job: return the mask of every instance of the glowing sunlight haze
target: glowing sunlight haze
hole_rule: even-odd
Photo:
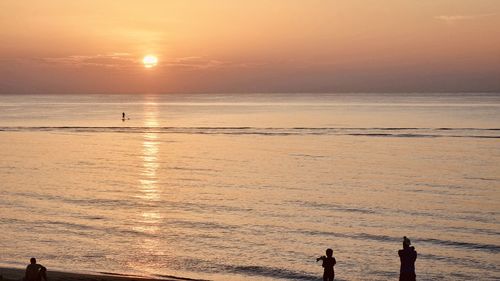
[[[143,63],[146,68],[151,68],[157,65],[158,61],[157,57],[152,55],[148,55],[143,58]]]

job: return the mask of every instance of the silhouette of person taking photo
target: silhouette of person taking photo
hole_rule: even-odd
[[[27,267],[26,269],[24,281],[40,281],[42,280],[47,281],[46,273],[46,269],[45,267],[41,265],[36,263],[36,259],[34,257],[30,259],[30,263]]]
[[[405,235],[403,241],[403,249],[398,251],[398,254],[400,258],[401,263],[400,270],[400,276],[399,281],[415,281],[416,279],[415,266],[415,262],[417,258],[417,253],[412,245],[410,248],[411,242]]]
[[[326,251],[326,256],[322,256],[318,258],[317,259],[316,261],[322,260],[322,267],[324,268],[323,281],[333,281],[334,279],[334,267],[336,263],[336,259],[333,256],[333,250],[329,248]]]

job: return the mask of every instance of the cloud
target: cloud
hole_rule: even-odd
[[[474,20],[492,16],[497,15],[493,13],[489,13],[491,14],[486,14],[466,15],[445,15],[435,16],[434,18],[438,20],[442,21],[448,24],[453,24],[457,22],[462,21]]]
[[[225,65],[229,65],[229,62],[197,56],[192,56],[188,57],[185,57],[169,59],[161,63],[166,67],[177,67],[187,69],[202,69],[219,68]]]
[[[192,56],[188,57],[175,58],[167,60],[161,63],[164,67],[171,67],[180,68],[186,70],[197,70],[210,69],[233,68],[246,68],[257,67],[265,65],[265,63],[247,62],[237,62],[217,59],[209,58],[201,56]]]
[[[85,55],[73,55],[61,57],[52,57],[36,58],[32,60],[33,62],[57,66],[76,67],[96,67],[116,69],[129,69],[143,67],[142,58],[128,53],[113,53],[109,54]],[[200,56],[192,56],[176,58],[162,58],[160,55],[159,60],[158,67],[163,68],[173,68],[186,71],[205,70],[228,68],[249,68],[262,66],[265,63],[239,62],[235,62]]]
[[[38,58],[33,60],[41,63],[53,65],[61,65],[77,67],[82,67],[89,66],[111,68],[125,68],[136,67],[139,61],[130,54],[128,53],[112,53],[110,54],[84,55],[74,55],[62,57],[54,57]]]

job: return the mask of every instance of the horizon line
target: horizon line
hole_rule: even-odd
[[[194,94],[243,94],[302,94],[306,95],[315,94],[500,94],[500,90],[495,90],[491,91],[388,91],[380,92],[348,91],[315,92],[313,91],[309,92],[305,91],[303,92],[295,91],[291,92],[273,91],[265,92],[261,91],[253,92],[219,91],[221,92],[121,92],[89,92],[87,93],[81,92],[69,93],[71,92],[48,93],[31,93],[27,92],[17,93],[4,93],[0,92],[0,96],[5,95],[158,95],[181,94],[187,94],[185,95]]]

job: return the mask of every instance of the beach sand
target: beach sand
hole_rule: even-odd
[[[122,275],[111,273],[72,273],[68,272],[52,271],[49,269],[47,272],[47,276],[48,280],[53,281],[66,281],[70,280],[79,281],[156,281],[160,280],[167,281],[180,281],[184,280],[193,281],[208,281],[206,280],[185,278],[173,276],[167,276],[156,278],[152,278],[144,277],[140,276]],[[0,281],[17,281],[22,280],[25,271],[24,269],[10,268],[6,268],[0,267]]]

